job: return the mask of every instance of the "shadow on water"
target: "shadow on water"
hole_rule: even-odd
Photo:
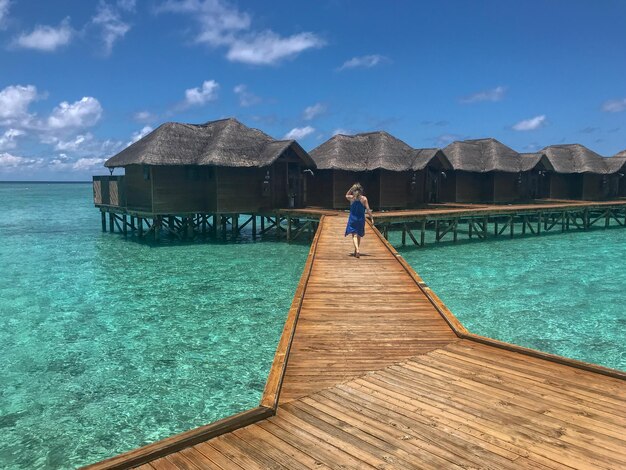
[[[284,232],[280,237],[273,233],[253,236],[251,231],[242,231],[238,234],[234,234],[229,230],[224,236],[214,236],[197,234],[191,238],[187,239],[181,239],[171,235],[166,234],[162,234],[158,242],[152,236],[140,237],[134,234],[130,234],[126,237],[118,233],[103,233],[102,236],[112,237],[116,237],[121,241],[133,243],[152,248],[159,248],[177,246],[217,246],[265,243],[264,244],[284,243],[297,246],[306,246],[310,245],[312,239],[304,234],[294,240],[287,241]]]

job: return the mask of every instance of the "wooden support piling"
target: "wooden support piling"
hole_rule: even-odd
[[[426,220],[424,217],[421,222],[421,228],[420,241],[420,245],[423,247],[425,243],[425,232],[426,224]]]
[[[106,232],[106,213],[103,211],[101,211],[101,219],[102,231],[105,232]]]
[[[289,215],[287,215],[287,227],[286,238],[288,242],[291,241],[292,220],[292,217]]]
[[[541,231],[542,217],[542,212],[540,212],[538,213],[537,230],[537,235],[540,235]]]
[[[156,216],[156,217],[153,221],[154,242],[159,242],[160,240],[160,234],[162,226],[162,216]]]
[[[252,214],[252,235],[253,239],[256,239],[257,235],[257,216],[254,214]]]
[[[115,214],[111,212],[109,212],[109,230],[112,234],[114,232],[115,218]]]
[[[126,237],[128,233],[128,227],[127,216],[125,213],[122,217],[123,231],[124,236]]]

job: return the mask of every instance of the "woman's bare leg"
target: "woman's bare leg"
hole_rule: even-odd
[[[359,257],[360,255],[360,247],[361,237],[357,235],[355,236],[356,240],[355,244],[356,252],[356,256]]]
[[[354,247],[354,255],[355,257],[358,252],[359,248],[359,246],[356,234],[352,234],[352,240]]]

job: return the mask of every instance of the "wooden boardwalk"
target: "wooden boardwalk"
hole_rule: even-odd
[[[353,248],[350,239],[342,237],[346,222],[345,217],[327,217],[319,238],[315,259],[307,285],[280,395],[280,404],[365,373],[445,345],[458,338],[383,243],[375,235],[368,225],[363,243],[361,259],[351,256]]]
[[[583,371],[573,360],[560,364],[547,354],[528,355],[520,348],[505,349],[496,342],[469,334],[379,234],[368,226],[360,260],[352,257],[350,240],[343,238],[345,216],[323,218],[292,306],[266,390],[263,405],[242,418],[236,430],[225,423],[226,433],[200,443],[196,436],[188,447],[140,466],[144,469],[298,469],[302,468],[455,469],[626,469],[626,375],[589,366]],[[129,468],[120,459],[93,468]],[[271,416],[272,403],[277,405],[275,416]]]

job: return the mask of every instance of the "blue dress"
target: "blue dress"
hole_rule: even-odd
[[[350,208],[350,212],[348,221],[345,233],[345,236],[352,234],[356,234],[361,237],[365,236],[364,235],[365,219],[365,206],[358,200],[356,200],[351,203]]]

